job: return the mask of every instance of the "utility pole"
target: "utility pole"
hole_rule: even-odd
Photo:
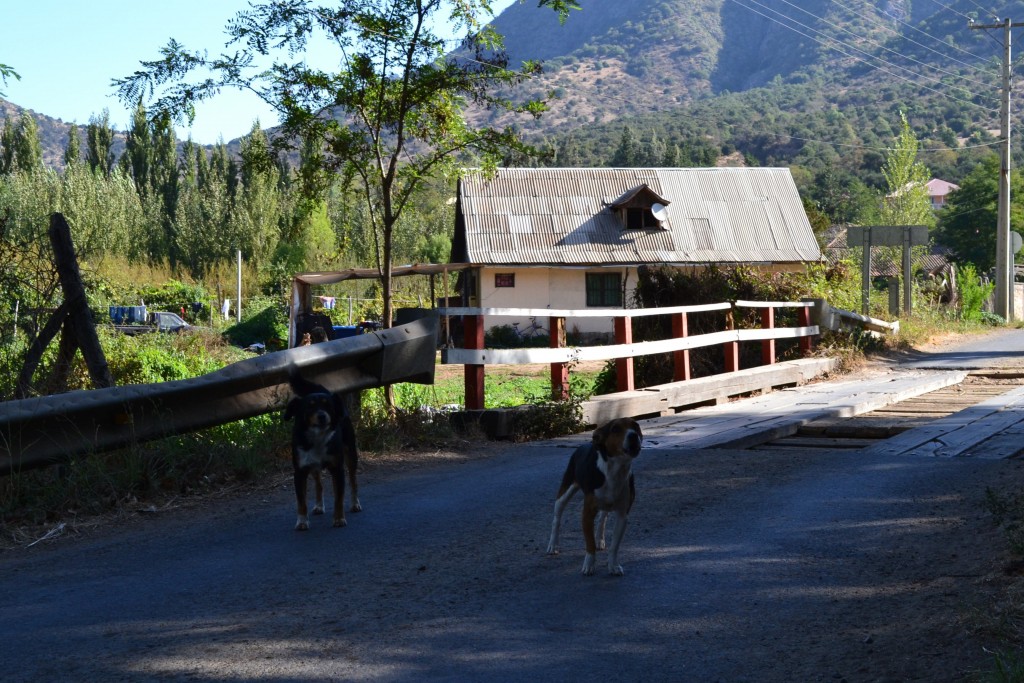
[[[1002,28],[1004,32],[1004,46],[1000,118],[1001,140],[1001,168],[999,182],[998,213],[995,276],[995,313],[1008,321],[1014,318],[1014,281],[1013,252],[1010,245],[1010,176],[1011,170],[1010,135],[1011,51],[1011,28],[1024,26],[1022,23],[1013,23],[1008,18],[1000,23],[983,25],[970,22],[970,29],[995,29]]]

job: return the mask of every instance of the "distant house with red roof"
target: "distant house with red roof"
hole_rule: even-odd
[[[932,208],[936,210],[941,209],[946,203],[948,195],[953,191],[960,189],[958,185],[941,179],[933,178],[926,185]]]

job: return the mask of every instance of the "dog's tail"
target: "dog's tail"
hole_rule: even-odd
[[[296,395],[301,396],[305,396],[318,393],[323,393],[327,394],[331,393],[326,388],[319,384],[306,379],[299,374],[298,371],[293,369],[289,374],[289,384]]]

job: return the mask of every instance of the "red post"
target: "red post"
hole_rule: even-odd
[[[775,339],[762,340],[762,365],[769,365],[775,363]],[[762,329],[770,329],[774,328],[774,308],[770,307],[761,310]]]
[[[686,381],[691,378],[690,359],[689,349],[676,351],[673,353],[674,373],[674,381]],[[674,338],[685,338],[688,333],[687,313],[683,312],[672,315],[672,332]]]
[[[724,343],[725,361],[725,372],[733,372],[739,370],[739,347],[738,340]],[[726,312],[726,330],[735,330],[735,306]]]
[[[466,364],[464,368],[465,386],[465,406],[467,410],[478,410],[484,408],[484,365]],[[483,316],[475,315],[463,316],[464,336],[464,349],[484,349],[484,333]]]
[[[550,368],[552,400],[567,400],[569,396],[569,376],[567,363],[551,363]],[[549,342],[550,348],[563,348],[565,344],[565,318],[552,316],[549,319]]]
[[[631,391],[635,389],[634,378],[634,366],[632,357],[616,358],[616,391]],[[615,339],[617,344],[632,344],[632,336],[631,318],[623,316],[614,318]]]
[[[800,337],[799,342],[800,349],[803,356],[807,356],[811,354],[813,350],[813,337],[808,335]],[[804,327],[810,326],[810,307],[803,307],[799,310],[798,317],[798,322],[799,326]]]

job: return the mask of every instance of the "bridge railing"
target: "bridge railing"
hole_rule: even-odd
[[[813,338],[819,334],[819,326],[811,324],[811,311],[816,302],[809,300],[798,302],[771,302],[737,301],[701,305],[618,310],[596,309],[465,308],[453,307],[437,309],[441,316],[462,316],[465,348],[447,348],[442,351],[442,363],[465,366],[465,407],[470,410],[483,409],[485,401],[484,386],[486,365],[550,364],[552,395],[556,400],[568,396],[568,367],[572,362],[615,359],[616,363],[616,391],[633,391],[634,387],[633,359],[639,356],[667,353],[673,354],[675,381],[687,381],[691,376],[689,352],[693,349],[717,345],[724,346],[726,372],[739,370],[739,346],[741,342],[762,341],[762,364],[773,364],[777,361],[776,340],[797,338],[803,355],[811,353]],[[548,318],[549,348],[484,349],[484,321],[487,316],[504,316]],[[564,341],[566,320],[587,317],[614,318],[615,344],[603,346],[567,346]],[[633,342],[632,320],[640,316],[671,316],[672,336],[665,340]],[[726,323],[721,331],[692,336],[688,334],[688,318],[689,314],[724,310]],[[744,308],[761,310],[760,328],[738,329],[736,311]],[[775,310],[783,308],[798,308],[798,327],[775,327]]]

